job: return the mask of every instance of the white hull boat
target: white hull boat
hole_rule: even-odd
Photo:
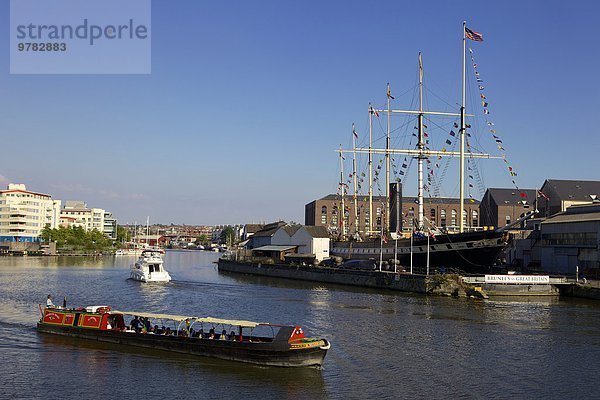
[[[131,267],[130,274],[130,278],[137,281],[146,282],[169,282],[171,278],[168,272],[164,269],[162,256],[160,252],[156,250],[144,250],[135,264]]]

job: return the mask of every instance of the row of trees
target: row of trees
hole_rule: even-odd
[[[57,250],[68,252],[84,252],[88,253],[108,251],[114,249],[114,244],[113,240],[103,233],[95,229],[91,231],[87,231],[81,227],[60,227],[54,230],[47,225],[41,233],[40,237],[46,242],[56,242],[57,246]]]
[[[57,250],[64,252],[101,252],[110,251],[123,246],[126,243],[131,241],[131,233],[126,229],[117,225],[117,241],[114,241],[103,233],[97,230],[87,231],[81,227],[61,227],[53,229],[47,225],[42,231],[40,235],[41,239],[45,242],[56,242]],[[222,230],[220,237],[220,242],[231,246],[235,241],[235,231],[230,225]],[[196,244],[209,245],[211,240],[208,236],[203,234],[197,238]]]

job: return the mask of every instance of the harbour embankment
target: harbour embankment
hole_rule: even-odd
[[[455,274],[437,274],[433,275],[411,274],[403,272],[353,270],[338,268],[283,264],[268,264],[234,261],[221,258],[218,262],[219,271],[224,272],[309,281],[363,287],[433,295],[486,298],[490,295],[497,296],[513,296],[517,295],[538,296],[557,296],[561,293],[556,284],[527,285],[489,284],[475,281],[471,283],[465,281],[462,276]]]
[[[573,282],[572,284],[563,286],[561,288],[561,296],[580,298],[587,299],[596,300],[600,300],[600,281],[596,281],[592,282],[588,282],[584,283],[580,282]]]

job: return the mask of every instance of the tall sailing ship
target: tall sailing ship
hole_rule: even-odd
[[[427,111],[423,107],[423,66],[421,54],[419,58],[418,110],[400,110],[391,108],[390,101],[395,98],[391,95],[389,83],[387,89],[387,108],[377,109],[369,105],[369,148],[355,146],[357,135],[353,125],[353,150],[343,150],[340,146],[340,200],[341,204],[340,239],[332,243],[330,254],[345,259],[374,259],[380,262],[380,268],[384,261],[422,272],[432,269],[453,268],[469,273],[481,273],[489,271],[507,244],[508,238],[507,229],[533,215],[535,211],[507,226],[497,229],[468,231],[465,226],[465,161],[476,159],[504,158],[506,157],[474,152],[468,142],[469,136],[467,118],[474,116],[466,113],[466,83],[467,40],[483,41],[482,34],[470,30],[463,22],[462,96],[459,113]],[[424,176],[425,170],[432,159],[440,160],[444,157],[455,157],[459,159],[459,189],[460,203],[458,233],[449,233],[438,227],[424,215],[424,193],[427,188]],[[410,237],[400,236],[402,223],[401,190],[389,188],[400,183],[390,183],[391,156],[400,155],[416,160],[417,166],[418,211],[410,216]],[[454,151],[443,148],[439,150],[430,150],[424,117],[452,117],[461,119],[453,125],[459,132],[450,131],[450,135],[459,141],[459,149]],[[390,117],[394,114],[416,115],[416,146],[409,149],[395,149],[390,147]],[[369,216],[368,226],[363,232],[359,231],[356,160],[356,153],[368,155],[369,181],[368,208],[364,213]],[[373,209],[373,155],[385,156],[385,202],[382,206],[380,227],[374,226]],[[387,115],[387,132],[385,149],[373,148],[373,118],[380,114]],[[345,189],[350,186],[344,182],[343,157],[345,153],[353,153],[353,171],[351,175],[354,187],[354,196],[348,196]],[[347,229],[346,222],[348,201],[354,202],[354,231]],[[478,89],[483,90],[479,74],[476,69]],[[497,143],[502,143],[496,135],[494,129],[490,129]],[[485,96],[481,93],[482,105],[487,107]],[[509,165],[510,175],[516,176]],[[472,55],[473,67],[477,68]],[[488,114],[486,107],[483,113]],[[504,150],[499,144],[499,149]]]

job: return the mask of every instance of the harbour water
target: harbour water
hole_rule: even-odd
[[[64,258],[0,257],[0,354],[2,373],[0,383],[0,398],[204,398],[284,399],[369,398],[390,399],[411,398],[599,398],[597,380],[600,370],[600,302],[572,299],[544,298],[516,298],[482,301],[418,295],[255,277],[219,274],[214,264],[217,253],[168,251],[164,265],[174,279],[170,284],[141,284],[127,279],[133,257]],[[120,309],[244,319],[266,322],[303,325],[308,334],[327,338],[333,342],[322,369],[291,369],[258,367],[244,364],[163,353],[38,334],[34,329],[39,315],[37,304],[43,302],[50,292],[59,304],[65,294],[70,305],[108,304]]]

